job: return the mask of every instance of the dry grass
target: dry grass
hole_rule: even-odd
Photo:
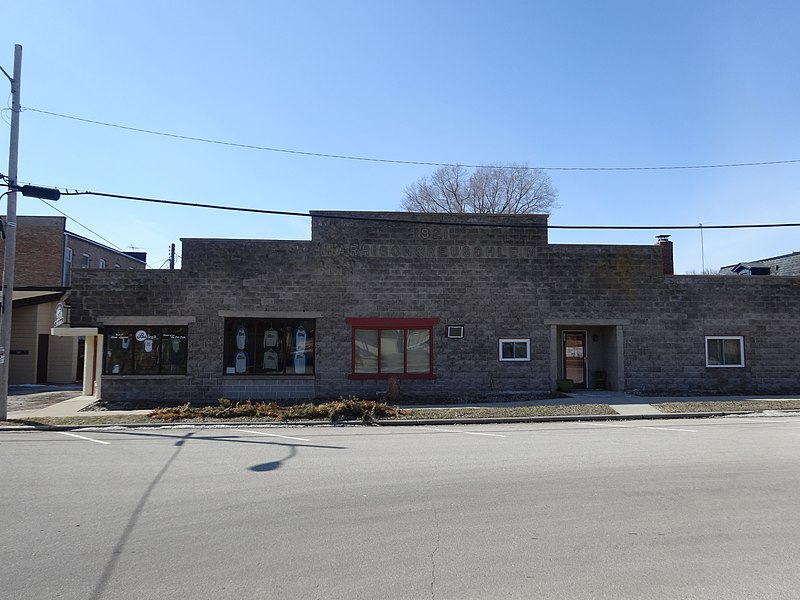
[[[445,408],[419,408],[403,410],[398,419],[447,419],[480,418],[538,417],[561,416],[611,415],[618,414],[606,404],[584,404],[582,405],[562,405],[495,407],[467,407]]]
[[[751,400],[729,401],[712,401],[674,402],[667,402],[652,405],[663,412],[668,413],[711,412],[746,411],[781,410],[800,410],[800,399],[792,399],[788,400]]]

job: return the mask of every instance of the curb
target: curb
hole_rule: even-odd
[[[644,414],[640,415],[569,415],[555,416],[456,418],[448,419],[377,419],[370,423],[364,423],[360,421],[294,421],[290,422],[260,421],[237,422],[231,421],[210,422],[138,423],[120,424],[64,425],[34,425],[0,426],[0,432],[39,431],[64,431],[107,428],[132,429],[215,427],[237,428],[270,426],[275,427],[334,427],[357,426],[361,427],[376,426],[410,426],[529,423],[576,422],[658,420],[673,419],[706,418],[754,414],[763,411],[717,411],[715,412]]]

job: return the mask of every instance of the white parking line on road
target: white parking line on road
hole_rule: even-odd
[[[607,427],[619,428],[636,429],[649,429],[667,431],[690,432],[697,432],[697,430],[692,429],[676,428],[660,427],[656,426],[634,425],[619,424],[601,423],[597,424]]]
[[[488,436],[495,437],[506,437],[505,435],[488,433],[475,432],[460,430],[443,429],[439,428],[427,427],[421,427],[423,426],[417,428],[432,431],[451,433],[460,433],[470,435]]]
[[[766,418],[766,419],[743,417],[732,418],[725,421],[719,421],[719,423],[729,424],[732,423],[745,423],[749,424],[753,423],[757,424],[772,423],[790,423],[795,424],[800,423],[800,421],[787,419],[781,416]]]
[[[697,432],[697,430],[691,429],[675,428],[671,428],[651,426],[641,426],[637,428],[644,429],[651,429],[667,431],[691,432]]]
[[[308,442],[311,440],[297,437],[285,436],[276,434],[272,434],[253,430],[244,430],[238,429],[234,431],[246,433],[251,433],[264,436],[275,437],[284,439],[300,441]]]
[[[75,434],[64,432],[55,432],[63,435],[72,437],[105,445],[110,445],[110,442],[95,439]]]

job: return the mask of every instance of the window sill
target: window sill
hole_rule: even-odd
[[[187,378],[189,374],[114,374],[103,374],[103,379],[116,380],[145,379],[176,379]]]
[[[273,380],[291,379],[308,378],[314,378],[316,374],[286,374],[282,373],[278,374],[250,374],[246,373],[242,374],[231,374],[225,373],[223,375],[223,379],[240,380],[246,379],[257,380],[264,380],[268,379]]]

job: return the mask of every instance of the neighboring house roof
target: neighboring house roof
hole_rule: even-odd
[[[792,276],[800,276],[800,252],[794,252],[788,254],[757,260],[738,263],[734,265],[728,265],[720,268],[719,273],[723,275],[769,275]]]
[[[110,253],[133,260],[146,265],[146,252],[128,252],[115,249],[100,243],[96,241],[65,230],[64,234],[70,238],[79,240],[83,242],[104,250]]]

